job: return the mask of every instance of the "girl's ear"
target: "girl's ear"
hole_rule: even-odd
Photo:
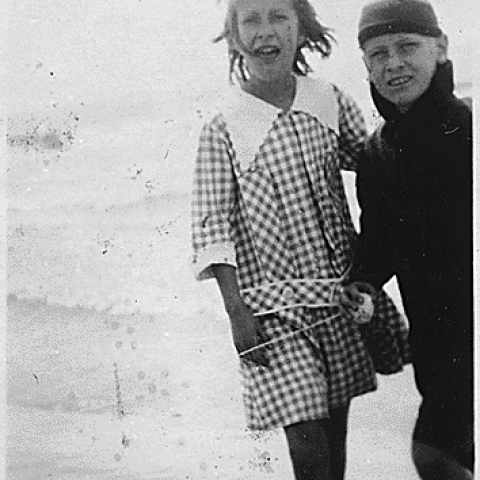
[[[306,36],[304,34],[300,33],[298,34],[297,45],[298,47],[302,47],[305,44],[306,40]]]

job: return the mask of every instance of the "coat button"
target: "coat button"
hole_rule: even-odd
[[[283,292],[283,296],[285,299],[285,300],[289,302],[292,301],[294,297],[294,293],[293,289],[289,286],[288,286],[284,288]]]

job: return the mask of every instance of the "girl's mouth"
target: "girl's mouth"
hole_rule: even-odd
[[[264,46],[257,48],[254,52],[256,56],[267,58],[273,58],[277,56],[280,52],[280,48],[276,46]]]

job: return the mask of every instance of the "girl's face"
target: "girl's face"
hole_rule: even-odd
[[[292,5],[292,0],[235,0],[235,7],[237,18],[238,36],[237,47],[243,55],[250,74],[260,80],[269,82],[282,79],[291,74],[299,40],[299,28],[297,15]]]

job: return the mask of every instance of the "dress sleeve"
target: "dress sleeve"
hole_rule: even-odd
[[[230,224],[229,220],[235,205],[235,192],[231,158],[231,151],[228,147],[226,130],[222,129],[217,117],[210,123],[204,125],[200,135],[194,177],[191,211],[193,256],[192,261],[192,270],[197,280],[205,280],[213,277],[211,264],[228,264],[236,267],[235,247],[230,234]]]
[[[349,96],[345,94],[334,85],[334,90],[337,97],[339,108],[339,154],[340,168],[344,170],[357,171],[357,162],[358,156],[362,149],[367,137],[367,133],[365,121],[362,113],[356,102]]]

